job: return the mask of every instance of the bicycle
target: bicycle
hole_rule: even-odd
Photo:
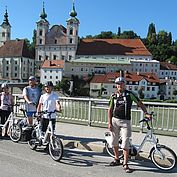
[[[14,105],[10,105],[10,106],[8,105],[11,111],[11,112],[8,118],[4,124],[0,124],[1,132],[2,132],[2,136],[6,136],[5,135],[7,131],[8,136],[9,135],[11,140],[15,142],[19,141],[21,137],[21,129],[17,122],[18,122],[18,118],[16,117],[15,116],[13,109],[14,106],[20,106],[16,104]]]
[[[176,155],[172,149],[164,145],[159,144],[158,140],[155,136],[153,132],[153,122],[152,122],[154,115],[153,111],[150,115],[153,117],[150,119],[145,117],[138,123],[144,123],[146,124],[147,132],[142,141],[140,145],[136,145],[132,144],[131,140],[129,140],[130,145],[129,154],[130,157],[134,157],[139,154],[142,150],[143,147],[146,142],[150,142],[153,146],[150,150],[148,158],[150,158],[154,165],[160,169],[163,170],[168,171],[166,170],[171,170],[176,166],[176,162],[177,158]],[[114,154],[113,151],[111,144],[111,140],[112,136],[111,132],[106,132],[105,134],[105,138],[104,142],[105,144],[105,148],[109,155],[114,158]],[[119,142],[119,147],[120,151],[122,151],[121,146],[122,141],[120,137]],[[119,159],[123,159],[123,154],[120,153]]]
[[[35,126],[31,136],[32,136],[31,140],[28,141],[28,143],[29,147],[33,150],[36,150],[37,146],[48,146],[49,153],[52,159],[56,161],[60,161],[63,155],[63,146],[62,142],[59,137],[56,136],[54,132],[54,130],[52,124],[51,114],[56,112],[58,111],[50,112],[45,111],[40,113],[38,114],[40,114],[37,118],[37,125]],[[47,114],[47,115],[49,119],[49,123],[46,131],[43,137],[41,129],[40,119],[43,114]]]

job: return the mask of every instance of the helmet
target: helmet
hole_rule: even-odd
[[[125,77],[119,77],[115,79],[115,83],[118,84],[122,82],[126,83],[125,79],[123,78]]]
[[[34,76],[30,76],[28,80],[36,80],[36,77]]]
[[[53,87],[53,85],[52,81],[47,81],[44,85],[46,88],[48,86]]]
[[[9,88],[9,85],[7,83],[3,83],[1,86],[2,90],[4,88]]]

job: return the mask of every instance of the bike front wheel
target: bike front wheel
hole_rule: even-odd
[[[50,139],[49,146],[49,153],[53,160],[58,161],[60,161],[63,155],[63,146],[62,142],[58,137],[54,136]]]
[[[168,147],[167,147],[163,145],[158,145],[157,148],[153,148],[151,151],[151,154],[150,154],[152,162],[154,163],[154,165],[160,169],[165,170],[165,171],[173,169],[175,167],[177,158],[176,155],[173,150]]]
[[[30,149],[35,150],[36,150],[37,146],[36,141],[36,132],[34,129],[32,132],[31,138],[28,142],[28,144],[30,148]]]
[[[10,139],[14,142],[18,142],[21,138],[22,134],[22,130],[20,126],[17,124],[13,125],[10,127],[10,132],[9,133]]]

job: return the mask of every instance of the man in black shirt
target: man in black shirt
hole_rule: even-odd
[[[145,106],[141,101],[133,92],[126,90],[126,82],[124,78],[122,77],[118,77],[115,81],[115,83],[117,87],[117,92],[112,95],[111,96],[109,104],[108,115],[108,128],[112,133],[113,137],[113,141],[112,143],[114,151],[115,158],[113,162],[110,163],[110,166],[113,166],[120,165],[119,155],[119,151],[118,147],[120,134],[121,131],[122,141],[122,147],[124,156],[123,167],[125,171],[125,172],[129,173],[133,171],[133,170],[129,168],[128,164],[129,148],[129,139],[131,136],[131,108],[133,100],[141,109],[142,109],[145,114],[147,114],[147,110]]]

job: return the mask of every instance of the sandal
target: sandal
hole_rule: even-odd
[[[126,173],[131,173],[135,170],[129,168],[128,164],[123,164],[123,168]]]
[[[110,164],[110,166],[117,166],[121,165],[120,160],[114,159]]]

